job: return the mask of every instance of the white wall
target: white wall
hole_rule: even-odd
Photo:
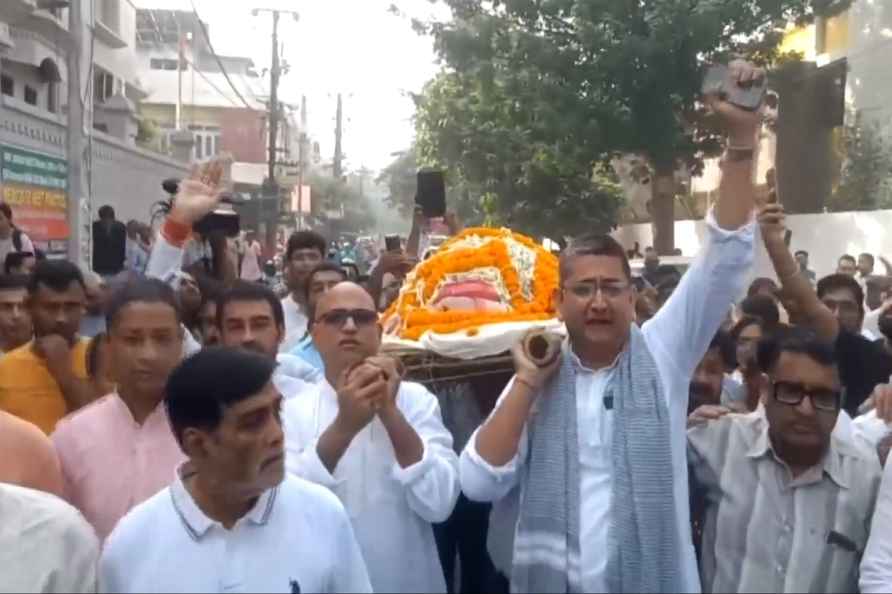
[[[883,255],[892,259],[892,235],[888,232],[892,227],[892,210],[820,214],[790,215],[787,226],[792,230],[791,250],[807,250],[810,255],[810,268],[816,271],[818,277],[834,273],[839,256],[846,253],[856,256],[864,251],[878,256]],[[700,251],[705,235],[705,224],[701,221],[678,221],[675,226],[676,246],[681,249],[685,256],[694,256]],[[649,223],[622,227],[612,235],[629,250],[637,240],[642,251],[653,243],[652,229]],[[759,242],[754,276],[775,276],[763,246]],[[877,273],[883,273],[883,267],[878,264]]]
[[[114,75],[116,79],[121,79],[133,86],[137,86],[139,70],[138,66],[139,62],[135,50],[136,22],[136,10],[129,0],[119,0],[119,28],[115,33],[128,44],[125,48],[115,49],[108,46],[98,37],[92,50],[94,63]],[[101,0],[84,0],[82,4],[84,23],[90,24],[92,17],[90,3],[95,2],[95,14],[98,20],[101,10]],[[89,47],[89,32],[84,40]]]

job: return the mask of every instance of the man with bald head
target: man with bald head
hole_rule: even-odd
[[[330,488],[345,504],[368,567],[374,591],[405,592],[445,592],[446,587],[431,524],[443,522],[451,515],[459,494],[458,459],[452,448],[452,436],[444,427],[436,397],[420,384],[402,381],[396,361],[380,354],[382,331],[372,297],[361,286],[344,281],[322,295],[316,304],[312,329],[313,341],[324,362],[325,380],[285,404],[283,417],[286,439],[288,472]]]

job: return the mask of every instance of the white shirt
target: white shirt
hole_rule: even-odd
[[[458,459],[452,448],[452,436],[443,426],[437,398],[421,385],[407,382],[401,384],[397,399],[398,407],[424,444],[423,458],[419,463],[404,469],[398,465],[387,430],[377,418],[356,436],[339,462],[332,477],[317,454],[318,439],[334,420],[338,412],[337,395],[326,380],[309,392],[286,402],[283,414],[289,472],[330,488],[344,504],[351,519],[376,592],[446,592],[446,587],[431,524],[445,521],[451,515],[459,494]]]
[[[860,568],[859,590],[864,594],[884,593],[892,591],[892,464],[887,463],[885,467],[882,481],[879,491],[868,541]]]
[[[230,530],[207,517],[196,504],[180,479],[124,517],[107,541],[100,564],[100,590],[106,592],[371,592],[366,570],[348,519],[341,504],[325,490],[294,477],[287,477],[280,485],[261,496],[252,510]]]
[[[680,539],[677,551],[683,591],[700,592],[700,584],[691,536],[688,492],[686,422],[690,378],[731,305],[742,292],[753,260],[754,227],[752,223],[734,232],[719,229],[711,213],[707,219],[708,239],[703,251],[685,275],[673,295],[655,317],[643,325],[644,338],[655,361],[667,400],[671,435],[677,531]],[[603,394],[611,370],[593,372],[580,368],[577,387],[577,417],[580,446],[580,540],[583,589],[588,592],[605,591],[609,503],[612,496],[610,453],[613,412],[605,412]],[[528,447],[526,431],[520,439],[518,455],[503,467],[494,468],[477,453],[475,433],[461,457],[460,472],[462,489],[469,499],[477,501],[496,501],[506,496],[513,487],[520,484]],[[497,407],[508,393],[506,388]]]
[[[276,388],[285,399],[289,399],[310,389],[310,385],[318,383],[324,379],[323,373],[301,358],[294,355],[279,353],[277,357],[277,366],[274,372],[273,381]]]
[[[75,509],[55,496],[13,485],[0,483],[0,592],[69,592],[84,593],[96,591],[96,569],[99,556],[99,542],[91,526]]]
[[[262,277],[259,259],[262,253],[262,248],[258,242],[254,241],[246,245],[242,261],[240,276],[243,280],[252,281],[259,281]]]
[[[284,311],[286,336],[280,347],[280,352],[289,352],[298,345],[298,344],[305,335],[307,330],[308,320],[301,307],[290,294],[281,300]]]

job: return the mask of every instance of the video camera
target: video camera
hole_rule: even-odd
[[[240,232],[240,216],[232,207],[244,203],[230,193],[223,193],[221,200],[221,207],[196,222],[193,226],[193,230],[205,237],[217,232],[221,233],[227,237],[237,237]],[[170,199],[162,203],[163,212],[169,212],[173,206],[179,187],[180,180],[175,177],[162,181],[162,188],[170,195]]]

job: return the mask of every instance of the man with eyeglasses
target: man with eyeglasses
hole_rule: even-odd
[[[790,329],[759,344],[758,362],[767,376],[760,409],[748,415],[729,415],[703,423],[695,411],[688,437],[690,464],[695,481],[706,491],[706,510],[702,544],[701,577],[704,592],[856,592],[858,587],[858,564],[867,542],[882,471],[876,453],[856,442],[851,431],[834,430],[844,401],[834,348],[806,329]]]
[[[685,431],[691,378],[736,297],[742,292],[753,257],[753,158],[760,118],[713,97],[707,99],[729,134],[719,197],[707,220],[705,248],[660,311],[639,329],[635,323],[636,294],[624,248],[610,236],[586,236],[573,241],[560,257],[560,289],[554,293],[557,310],[567,328],[568,340],[539,366],[519,343],[513,350],[516,375],[501,396],[491,416],[472,437],[461,455],[460,472],[463,493],[472,501],[495,502],[520,492],[511,574],[511,591],[526,592],[692,592],[700,589],[690,527]],[[748,85],[763,74],[746,63],[736,62],[732,68],[740,85]]]
[[[834,344],[838,355],[839,374],[847,395],[843,408],[853,417],[877,385],[885,384],[892,373],[892,358],[882,348],[860,335],[864,316],[864,293],[857,281],[848,274],[834,274],[820,280],[815,291],[807,277],[802,274],[799,266],[785,243],[786,227],[786,214],[780,204],[770,204],[763,207],[759,216],[761,235],[785,295],[793,302],[803,325],[813,330],[826,342]]]
[[[318,297],[311,336],[324,361],[325,381],[285,403],[283,415],[289,472],[331,489],[345,505],[365,559],[374,592],[445,592],[446,587],[431,524],[447,520],[459,496],[458,459],[452,448],[452,436],[444,427],[436,397],[421,385],[402,381],[398,362],[379,354],[382,331],[373,299],[364,288],[344,281]]]

